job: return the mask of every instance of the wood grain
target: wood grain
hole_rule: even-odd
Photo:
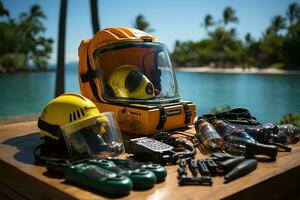
[[[288,196],[291,192],[300,191],[300,145],[298,144],[293,146],[292,152],[280,152],[276,162],[268,163],[259,163],[257,169],[248,175],[235,181],[223,185],[223,177],[213,177],[213,186],[187,186],[179,187],[177,183],[177,166],[167,166],[168,174],[166,181],[155,185],[152,189],[144,191],[133,191],[128,195],[121,199],[147,199],[151,200],[158,199],[219,199],[223,198],[244,199],[252,199],[260,197],[269,198],[283,198]],[[33,148],[40,143],[36,121],[22,123],[10,124],[0,126],[0,181],[4,186],[0,187],[1,194],[5,188],[10,188],[10,191],[15,191],[19,196],[30,199],[103,199],[112,198],[73,186],[67,183],[62,179],[49,177],[44,166],[34,165]],[[198,152],[197,157],[200,158],[204,156]],[[192,134],[193,130],[188,131]]]

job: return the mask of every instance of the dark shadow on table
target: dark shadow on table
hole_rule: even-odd
[[[86,186],[81,185],[76,183],[71,183],[65,180],[64,182],[63,180],[63,183],[70,186],[74,186],[86,191],[92,192],[93,194],[98,195],[104,197],[108,199],[120,199],[120,198],[128,196],[131,193],[124,195],[112,195],[108,194],[98,191],[97,191]]]
[[[18,151],[19,152],[15,153],[14,157],[17,161],[22,162],[28,164],[35,165],[35,161],[33,153],[34,153],[34,148],[42,142],[40,139],[39,133],[37,132],[26,135],[16,137],[6,140],[1,144],[10,145],[14,147],[17,147]]]

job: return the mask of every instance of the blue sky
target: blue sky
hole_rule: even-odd
[[[172,51],[176,40],[198,40],[206,37],[206,31],[200,25],[203,21],[205,15],[210,14],[216,19],[221,19],[223,10],[226,6],[230,6],[234,8],[239,19],[239,23],[235,25],[239,38],[243,38],[248,31],[256,38],[261,37],[262,33],[270,23],[272,16],[279,14],[284,15],[289,3],[296,2],[300,3],[300,0],[253,0],[249,1],[235,0],[147,0],[98,0],[101,28],[116,26],[132,26],[135,18],[138,14],[143,14],[155,30],[153,34],[166,44],[170,51]],[[77,49],[82,39],[92,37],[92,29],[90,17],[90,13],[89,0],[69,0],[68,5],[66,41],[66,62],[73,62],[78,60],[77,55]],[[3,0],[4,5],[10,12],[11,16],[16,17],[22,12],[28,10],[31,5],[35,3],[40,4],[47,17],[45,24],[47,28],[46,35],[54,39],[53,52],[51,58],[51,64],[56,62],[58,23],[60,0]]]

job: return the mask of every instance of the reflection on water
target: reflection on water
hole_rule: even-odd
[[[286,113],[300,113],[300,92],[299,87],[300,79],[300,75],[270,75],[248,74],[220,74],[198,73],[176,72],[180,95],[182,99],[196,102],[198,115],[208,113],[212,107],[220,108],[225,105],[232,107],[244,107],[249,109],[260,120],[265,121],[277,121]],[[45,73],[36,73],[5,75],[0,75],[0,115],[13,115],[29,113],[40,113],[45,105],[53,98],[54,94],[55,73],[51,72]],[[66,91],[71,92],[80,92],[76,68],[66,71]]]

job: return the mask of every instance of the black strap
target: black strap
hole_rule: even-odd
[[[46,165],[47,170],[48,172],[56,175],[56,176],[60,175],[62,176],[64,175],[67,168],[73,165],[72,160],[66,158],[66,159],[51,157],[41,155],[41,150],[45,144],[46,143],[43,143],[34,148],[34,156],[36,164],[39,164]],[[38,151],[39,149],[39,153]]]
[[[60,126],[58,125],[49,124],[49,123],[45,121],[40,118],[38,120],[38,126],[40,129],[49,133],[56,137],[59,137],[60,130]]]
[[[244,108],[236,108],[231,110],[217,114],[216,113],[216,117],[217,119],[226,120],[226,121],[235,125],[256,125],[261,126],[261,123],[256,120],[256,118],[251,115],[250,111]]]
[[[81,80],[84,84],[84,82],[89,82],[92,92],[95,98],[99,101],[100,101],[100,98],[98,93],[97,86],[94,80],[96,78],[96,74],[97,74],[95,70],[92,69],[89,58],[88,51],[87,52],[87,71],[86,73],[81,75]]]
[[[216,115],[212,114],[205,114],[203,115],[198,117],[197,122],[196,120],[195,124],[201,119],[205,119],[203,120],[210,122],[208,123],[213,123],[216,119],[217,121],[217,119]]]
[[[182,146],[189,151],[178,152],[177,154],[177,158],[193,158],[196,154],[196,150],[194,146],[190,144],[189,145],[186,141],[182,140],[177,140],[177,144],[178,146]]]
[[[234,120],[245,119],[249,120],[250,119],[254,119],[254,120],[256,119],[252,116],[251,115],[249,110],[242,108],[237,108],[224,112],[217,114],[216,115],[217,118],[219,119]]]
[[[41,150],[45,144],[46,143],[42,143],[40,144],[34,148],[34,157],[36,161],[36,162],[41,163],[45,163],[49,161],[56,162],[62,162],[60,161],[70,162],[70,160],[66,159],[51,157],[46,156],[42,155],[41,154]],[[38,151],[39,149],[39,153]]]
[[[81,81],[84,83],[89,82],[90,79],[90,76],[93,76],[91,78],[94,79],[96,78],[96,72],[94,69],[92,74],[90,74],[87,72],[81,75]]]
[[[185,119],[184,123],[187,124],[189,124],[191,120],[192,113],[191,110],[190,110],[188,105],[186,104],[188,103],[182,102],[183,107],[185,112]]]
[[[159,109],[159,113],[160,117],[159,118],[159,122],[156,128],[158,130],[160,130],[164,128],[164,125],[167,120],[167,118],[165,110],[163,106],[159,105],[158,107]]]
[[[214,115],[215,114],[207,114],[200,116],[197,120],[197,121],[201,119],[207,120],[210,123],[214,123],[215,120],[223,120],[235,126],[237,126],[240,128],[249,126],[261,126],[261,124],[260,122],[256,120],[256,118],[252,116],[249,110],[242,108],[236,108],[231,110]]]

